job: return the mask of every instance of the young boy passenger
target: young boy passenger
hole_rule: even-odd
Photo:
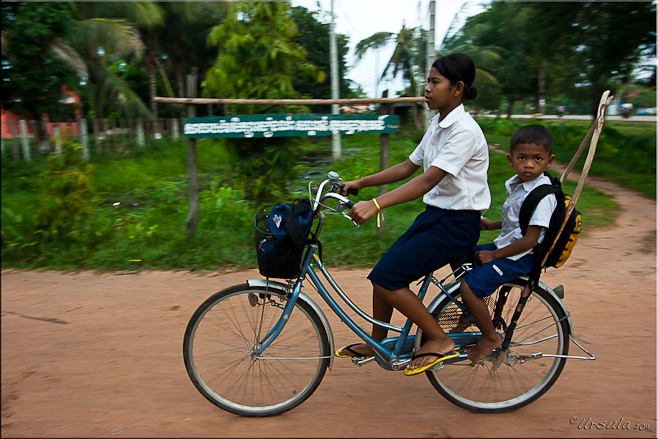
[[[521,205],[528,194],[536,187],[543,184],[550,184],[549,178],[542,174],[550,167],[554,159],[552,152],[552,136],[548,130],[538,125],[529,125],[518,128],[513,134],[510,143],[510,152],[507,156],[509,165],[515,168],[516,174],[505,182],[508,197],[502,207],[502,220],[496,221],[481,217],[481,230],[501,230],[500,235],[490,244],[479,245],[475,247],[474,268],[467,272],[461,285],[460,290],[464,303],[474,317],[482,333],[482,338],[475,346],[467,349],[469,359],[474,363],[485,358],[502,343],[503,339],[496,333],[486,304],[483,298],[489,296],[501,285],[531,271],[534,263],[533,248],[542,241],[557,203],[555,195],[551,194],[542,199],[530,219],[526,234],[522,234],[519,224],[519,216]]]

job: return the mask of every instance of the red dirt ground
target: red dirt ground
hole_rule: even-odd
[[[547,272],[542,278],[550,287],[563,283],[578,341],[597,356],[596,361],[569,360],[558,382],[546,395],[530,405],[513,413],[494,415],[473,414],[443,400],[424,376],[410,377],[380,369],[375,363],[359,368],[338,359],[315,394],[298,408],[279,416],[262,419],[243,418],[223,411],[208,403],[194,388],[184,369],[181,348],[185,325],[196,307],[211,293],[259,275],[255,270],[226,274],[221,273],[157,272],[99,274],[88,272],[65,273],[10,270],[2,271],[2,437],[591,437],[656,437],[656,203],[608,183],[597,182],[612,194],[622,209],[616,228],[593,231],[580,241],[569,262],[562,269]],[[335,272],[338,283],[366,310],[370,309],[370,287],[365,278],[367,269]],[[321,303],[331,321],[337,346],[356,340]],[[322,301],[315,293],[309,294],[315,301]]]

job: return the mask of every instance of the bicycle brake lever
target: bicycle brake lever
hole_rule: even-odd
[[[339,204],[335,210],[335,212],[340,214],[351,221],[356,227],[356,228],[360,228],[360,225],[359,225],[347,214],[342,210],[344,205],[342,204],[343,203]]]

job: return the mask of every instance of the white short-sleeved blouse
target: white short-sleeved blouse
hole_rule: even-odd
[[[409,157],[412,162],[426,171],[431,165],[441,169],[448,174],[437,186],[424,195],[423,200],[426,204],[448,210],[475,210],[484,213],[490,206],[491,198],[487,182],[487,174],[489,163],[489,155],[487,142],[479,125],[464,108],[463,104],[455,108],[440,122],[438,113],[431,121],[429,128],[418,146]]]

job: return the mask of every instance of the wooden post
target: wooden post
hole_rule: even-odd
[[[172,137],[174,141],[176,141],[180,138],[179,131],[179,126],[178,119],[176,118],[172,118],[171,121],[171,127]]]
[[[98,154],[102,153],[101,152],[101,148],[100,141],[101,143],[100,134],[99,120],[95,117],[92,121],[92,127],[94,135],[94,140],[96,152]]]
[[[31,159],[29,139],[29,135],[27,127],[27,123],[23,118],[19,122],[20,131],[21,135],[21,141],[23,152],[23,156],[26,161],[30,161]]]
[[[13,120],[10,124],[10,130],[12,137],[12,150],[13,159],[16,163],[20,160],[19,145],[19,137],[17,123]]]
[[[55,145],[55,153],[57,154],[61,154],[62,152],[62,147],[61,130],[59,124],[58,124],[53,127],[53,138]]]
[[[380,134],[380,171],[386,170],[389,166],[390,156],[390,139],[388,133]],[[383,115],[389,115],[392,107],[388,104],[382,104],[380,108],[380,113]],[[381,226],[377,229],[379,234],[385,232],[385,214],[384,216],[385,208],[382,211],[382,217]],[[386,185],[383,185],[379,187],[379,195],[382,195],[388,191]],[[387,98],[387,90],[383,94],[383,98]]]
[[[137,145],[142,148],[145,144],[144,123],[143,119],[139,118],[136,122],[137,141]]]
[[[90,159],[89,149],[88,128],[86,119],[79,119],[80,140],[82,147],[82,156],[85,161],[89,161]]]
[[[111,119],[110,123],[110,127],[108,131],[108,147],[111,152],[113,148],[115,152],[119,152],[119,147],[116,132],[117,125],[116,124],[116,119]],[[110,141],[111,138],[111,143]]]
[[[198,219],[199,205],[199,194],[197,174],[197,164],[196,139],[192,138],[188,138],[188,160],[187,160],[189,180],[189,191],[190,207],[187,219],[187,238],[191,240],[194,236]],[[187,89],[186,93],[188,97],[196,97],[197,75],[197,69],[193,67],[192,73],[187,76]],[[194,105],[186,105],[187,109],[186,113],[188,118],[194,118],[196,115],[196,109]]]

